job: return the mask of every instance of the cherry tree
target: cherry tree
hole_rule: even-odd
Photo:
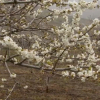
[[[20,67],[27,67],[39,70],[43,70],[41,71],[50,73],[49,72],[53,75],[59,75],[65,77],[80,78],[82,82],[84,82],[90,78],[92,78],[96,80],[100,71],[100,66],[98,62],[100,61],[100,57],[99,52],[100,41],[98,38],[99,34],[100,36],[100,31],[98,28],[100,24],[100,20],[96,17],[91,24],[85,26],[81,25],[80,20],[81,20],[81,16],[85,10],[97,8],[99,8],[98,2],[99,1],[95,0],[91,2],[87,2],[83,0],[79,0],[79,2],[64,0],[7,0],[0,0],[0,45],[1,43],[0,50],[0,63],[4,63],[8,71],[11,78],[15,78],[17,77],[16,73],[11,72],[9,68],[9,63],[12,63],[14,65],[20,65]],[[62,20],[60,24],[55,24],[54,21],[59,21],[60,19]],[[56,9],[51,9],[54,5]],[[70,21],[71,16],[72,20]]]

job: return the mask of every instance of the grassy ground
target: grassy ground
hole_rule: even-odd
[[[11,95],[8,99],[9,100],[100,100],[100,80],[94,81],[91,80],[84,83],[77,79],[69,79],[56,76],[54,76],[50,78],[49,87],[49,91],[50,92],[46,93],[46,86],[45,84],[46,74],[41,73],[43,72],[38,71],[28,68],[22,68],[19,66],[10,66],[8,67],[12,70],[11,71],[17,74],[17,78],[15,79],[13,79],[9,78],[9,75],[5,67],[2,67],[2,64],[0,67],[0,85],[4,84],[4,88],[0,88],[0,100],[5,100],[10,91],[9,91],[13,86],[16,83],[14,82],[18,82],[18,83],[15,88]],[[2,83],[1,78],[6,78],[8,79],[7,82],[3,82]],[[24,86],[27,85],[29,86],[28,89],[24,89]]]

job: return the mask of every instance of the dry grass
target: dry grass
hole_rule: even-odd
[[[17,74],[17,78],[15,79],[13,79],[9,78],[9,75],[5,67],[0,66],[0,78],[6,78],[8,79],[7,82],[3,82],[0,80],[0,84],[4,84],[5,87],[4,88],[0,88],[0,99],[5,99],[9,93],[9,89],[11,89],[16,81],[18,82],[18,83],[15,88],[8,100],[100,100],[100,81],[99,79],[96,81],[91,80],[84,83],[77,79],[69,79],[56,76],[54,76],[50,78],[49,87],[49,91],[47,94],[45,90],[46,90],[45,82],[46,74],[41,73],[43,72],[38,71],[28,68],[22,68],[19,66],[12,66],[12,65],[8,67],[10,67],[11,71]],[[27,89],[22,88],[26,85],[27,85],[30,87]]]

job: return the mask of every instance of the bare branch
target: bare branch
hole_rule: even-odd
[[[10,57],[6,60],[6,62],[15,57],[20,56],[17,54],[15,55],[14,55]]]
[[[24,67],[37,69],[39,70],[52,71],[52,68],[42,68],[44,67],[40,68],[42,67],[40,66],[31,65],[23,63],[21,64],[19,64],[19,65]],[[76,71],[70,68],[55,68],[55,71],[67,71],[65,70],[75,71],[76,73]]]

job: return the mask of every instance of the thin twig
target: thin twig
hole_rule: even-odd
[[[6,62],[10,60],[15,57],[19,56],[20,55],[16,54],[12,56],[7,59]]]
[[[49,91],[49,77],[47,77],[46,80],[46,93],[50,92]]]
[[[15,88],[15,87],[17,83],[17,81],[13,86],[9,94],[8,95],[5,100],[7,100],[10,96]]]
[[[7,62],[5,62],[5,65],[10,75],[11,75],[11,72],[7,64]]]
[[[36,0],[23,1],[19,1],[16,0],[9,2],[10,1],[6,2],[8,1],[4,2],[0,2],[0,4],[14,4],[15,3],[15,4],[28,3],[32,3],[38,1]],[[15,2],[15,1],[16,1],[17,2]]]
[[[60,58],[64,53],[68,47],[66,47],[59,56],[55,63],[53,68],[52,69],[54,74],[55,69],[57,64],[60,59]]]
[[[21,61],[22,62],[17,63],[17,65],[21,65],[23,62],[27,60],[27,58],[26,58]]]

